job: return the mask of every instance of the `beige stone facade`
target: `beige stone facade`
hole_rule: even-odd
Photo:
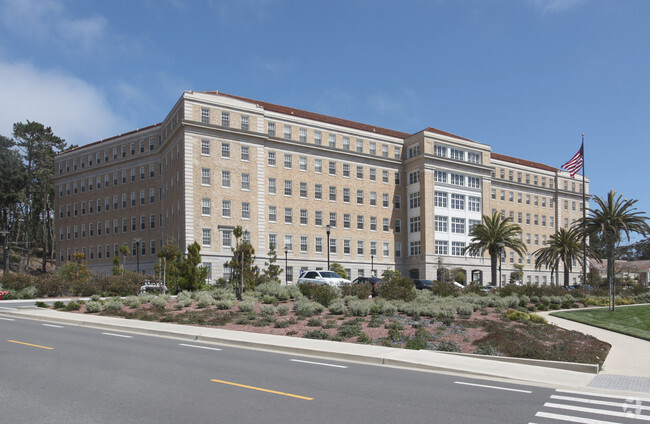
[[[524,228],[523,237],[530,253],[541,246],[558,227],[568,225],[581,216],[581,180],[571,179],[567,173],[546,165],[492,153],[489,146],[432,128],[409,134],[216,92],[185,92],[162,123],[67,151],[55,159],[57,256],[64,263],[76,251],[85,252],[91,270],[108,274],[118,247],[125,244],[133,251],[126,258],[126,268],[151,273],[161,246],[170,239],[178,242],[182,250],[195,241],[200,242],[204,265],[211,267],[211,280],[228,275],[227,266],[235,241],[231,231],[240,224],[256,250],[259,266],[268,260],[270,243],[275,245],[279,262],[289,280],[296,280],[300,269],[326,268],[328,259],[344,266],[352,278],[394,268],[414,277],[435,279],[439,266],[464,269],[468,280],[481,278],[485,284],[489,282],[489,259],[464,256],[461,251],[469,242],[468,229],[493,210],[501,210]],[[502,280],[507,281],[517,262],[525,266],[525,282],[550,284],[550,273],[534,270],[533,255],[520,258],[506,251],[502,267]],[[326,229],[330,225],[329,244]]]

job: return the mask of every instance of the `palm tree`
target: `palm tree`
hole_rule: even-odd
[[[561,261],[564,265],[564,286],[568,288],[569,282],[569,274],[572,269],[573,262],[577,261],[580,265],[584,265],[583,257],[582,232],[576,227],[569,230],[561,228],[555,233],[551,235],[546,247],[542,247],[533,253],[536,257],[535,262],[535,268],[540,270],[542,266],[549,268],[553,271],[558,268]]]
[[[614,282],[616,251],[616,247],[620,240],[623,232],[629,242],[630,233],[638,233],[647,236],[650,232],[650,227],[646,221],[650,218],[643,216],[643,212],[637,211],[634,205],[637,201],[624,199],[612,189],[604,200],[596,195],[593,200],[597,207],[589,210],[590,215],[579,221],[579,226],[584,231],[585,235],[598,235],[602,239],[607,259],[607,281],[610,299],[610,310],[614,310],[615,293]]]
[[[472,255],[476,256],[481,255],[487,250],[491,259],[491,271],[492,285],[497,281],[497,259],[501,254],[504,248],[508,248],[513,250],[520,255],[524,255],[527,250],[525,244],[521,241],[520,236],[522,230],[520,226],[512,222],[510,218],[503,218],[500,212],[494,212],[491,217],[487,215],[483,215],[483,223],[475,226],[470,230],[469,234],[472,242],[464,249],[464,253],[468,252]]]

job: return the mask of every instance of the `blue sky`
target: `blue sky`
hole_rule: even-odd
[[[648,160],[650,125],[650,1],[640,0],[412,0],[285,1],[265,0],[201,1],[161,0],[62,1],[0,0],[0,134],[10,136],[14,121],[36,120],[46,124],[70,143],[83,144],[162,121],[184,90],[216,90],[412,133],[431,126],[491,145],[494,152],[532,160],[558,167],[578,151],[581,133],[585,132],[587,176],[592,180],[592,193],[603,196],[611,189],[638,200],[638,209],[650,212]]]

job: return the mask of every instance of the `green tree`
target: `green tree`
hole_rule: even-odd
[[[578,226],[584,232],[584,236],[597,235],[602,239],[607,261],[607,283],[609,290],[610,308],[613,312],[615,306],[615,291],[614,284],[616,249],[624,233],[629,242],[631,233],[637,233],[647,237],[650,233],[650,227],[648,223],[648,218],[634,207],[638,200],[626,200],[612,189],[605,199],[596,196],[592,199],[597,207],[588,210],[589,215],[579,221]]]
[[[17,225],[19,207],[25,187],[26,179],[25,169],[19,152],[15,150],[17,144],[11,139],[0,135],[0,230],[6,230],[10,232],[9,237],[11,238],[15,237],[11,230]]]
[[[64,149],[66,145],[65,141],[54,134],[51,128],[37,122],[32,122],[28,120],[26,124],[19,122],[13,125],[13,134],[17,145],[22,152],[26,171],[26,180],[24,202],[25,225],[23,229],[25,249],[25,266],[29,261],[29,254],[33,243],[39,239],[43,252],[43,262],[42,269],[45,273],[48,254],[54,256],[53,217],[54,189],[53,185],[54,161],[56,154]]]
[[[181,258],[181,254],[178,246],[173,239],[169,239],[166,244],[162,246],[157,253],[157,257],[160,258],[160,262],[155,265],[155,269],[162,279],[164,285],[171,288],[170,289],[173,293],[177,293],[179,291],[178,286],[178,269],[176,268],[176,264]]]
[[[201,289],[205,284],[205,279],[207,278],[208,272],[207,268],[201,267],[200,245],[196,242],[195,242],[188,246],[188,254],[182,256],[181,260],[177,261],[176,266],[178,270],[178,291],[184,290],[193,291]]]
[[[119,253],[121,253],[123,257],[123,259],[121,263],[122,272],[121,272],[123,275],[124,271],[124,267],[126,263],[126,259],[129,254],[131,252],[130,248],[126,245],[121,245],[119,248]]]
[[[520,226],[514,223],[508,218],[503,217],[500,212],[494,212],[491,216],[483,215],[483,223],[474,226],[470,231],[471,242],[464,250],[464,252],[476,256],[482,255],[486,250],[490,256],[491,262],[491,271],[492,285],[497,281],[497,262],[499,257],[506,248],[510,249],[522,256],[526,253],[526,247],[519,237],[522,231]]]
[[[245,288],[250,289],[254,288],[260,280],[260,275],[259,268],[254,265],[255,261],[255,250],[249,241],[241,240],[244,233],[242,226],[236,226],[232,233],[236,239],[236,247],[232,249],[233,256],[228,265],[231,269],[231,281],[235,287],[238,299],[240,299]]]
[[[514,264],[515,271],[510,274],[510,283],[512,284],[518,282],[523,282],[524,273],[523,269],[523,265],[519,264]]]
[[[349,279],[346,272],[342,265],[336,262],[332,262],[330,266],[330,271],[336,272],[339,276],[345,279]]]
[[[281,268],[277,263],[277,254],[274,243],[269,243],[269,260],[264,264],[266,268],[262,271],[265,281],[281,283],[279,276],[283,272]]]
[[[576,226],[568,230],[561,228],[551,235],[546,246],[539,249],[534,252],[535,258],[535,268],[540,269],[544,267],[551,269],[552,272],[559,268],[560,262],[564,264],[564,287],[569,287],[569,277],[574,261],[584,266],[583,255],[583,244],[582,233]]]

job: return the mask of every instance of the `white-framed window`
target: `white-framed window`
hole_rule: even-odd
[[[329,161],[329,175],[336,175],[336,162],[333,161]]]
[[[303,156],[300,156],[299,159],[299,167],[300,171],[307,171],[307,158]]]
[[[377,198],[376,192],[372,191],[370,193],[369,199],[370,197],[370,206],[376,206]]]
[[[480,220],[476,220],[470,219],[468,222],[468,233],[470,233],[474,227],[480,224],[481,222]]]
[[[465,219],[463,218],[452,217],[451,222],[451,232],[453,233],[460,234],[464,234],[465,232]]]
[[[241,161],[249,161],[250,154],[249,153],[249,147],[247,146],[241,146]]]
[[[419,144],[417,144],[407,148],[407,158],[411,158],[416,156],[419,155]]]
[[[205,246],[211,246],[211,229],[209,228],[203,228],[202,231],[202,245]]]
[[[469,196],[468,199],[468,210],[471,211],[476,212],[480,212],[481,206],[481,200],[479,197]]]
[[[241,176],[241,189],[244,190],[250,190],[250,175],[247,173],[242,173]]]
[[[292,180],[285,180],[284,183],[284,195],[287,196],[291,196],[292,194]]]
[[[351,215],[349,214],[344,214],[343,217],[343,225],[344,229],[350,229],[351,223]]]
[[[411,209],[420,207],[420,192],[419,191],[415,192],[409,193],[409,209]]]
[[[364,216],[362,215],[357,215],[357,229],[359,230],[363,230],[364,228]]]
[[[419,171],[410,172],[408,175],[408,182],[409,186],[411,184],[419,183],[420,179],[420,171],[418,170]]]
[[[314,187],[314,198],[318,200],[321,200],[322,198],[322,184],[315,184]]]
[[[357,204],[362,205],[363,203],[363,199],[364,195],[363,194],[363,190],[357,190]]]
[[[283,134],[284,138],[290,140],[291,138],[292,133],[292,129],[290,125],[284,124],[283,129],[284,127]]]
[[[435,145],[434,148],[434,155],[436,156],[443,157],[447,157],[447,148],[444,146],[439,145]]]
[[[230,144],[228,143],[222,142],[221,147],[221,157],[224,158],[230,158]]]
[[[334,148],[336,147],[336,135],[334,134],[329,134],[328,139],[329,147]],[[349,140],[348,138],[348,142],[349,144]]]
[[[448,241],[439,240],[435,240],[435,254],[438,255],[448,255]]]
[[[210,109],[208,108],[201,108],[201,122],[204,123],[209,123],[210,121]]]
[[[336,186],[329,186],[329,200],[332,201],[336,201]]]
[[[307,196],[307,182],[300,182],[299,189],[299,196],[302,198],[306,198]]]
[[[290,154],[284,154],[284,168],[289,169],[293,168],[292,167],[292,155]]]
[[[276,166],[276,153],[271,151],[270,150],[267,154],[267,164],[270,166]]]
[[[447,183],[447,173],[443,171],[439,171],[435,170],[434,173],[434,181],[440,183]]]
[[[201,173],[201,181],[202,185],[210,185],[211,183],[210,173],[210,169],[208,168],[202,168]]]
[[[450,154],[451,158],[457,160],[464,161],[464,151],[457,149],[451,148],[450,150]]]
[[[356,175],[357,179],[363,179],[363,167],[361,166],[357,166],[356,169]]]
[[[232,230],[223,230],[222,233],[222,246],[225,247],[230,247],[232,242]]]
[[[456,256],[463,256],[463,252],[465,247],[465,242],[462,242],[452,241],[451,255]]]
[[[447,208],[448,206],[448,193],[439,191],[435,191],[434,198],[434,202],[435,207]]]
[[[269,206],[268,218],[269,222],[276,222],[277,218],[277,210],[276,206]]]
[[[315,211],[315,225],[320,227],[321,225],[322,227],[323,219],[323,215],[322,211],[318,210],[320,211]]]
[[[315,243],[314,246],[315,253],[322,253],[323,251],[323,238],[321,237],[315,237],[314,242]]]
[[[242,202],[242,219],[250,219],[250,203],[246,202]]]
[[[306,236],[300,236],[300,251],[304,253],[308,251],[308,237]]]
[[[480,188],[481,179],[478,177],[467,176],[467,187],[474,188]]]
[[[273,122],[269,122],[267,127],[268,135],[273,137],[276,136],[276,124]]]
[[[464,186],[464,176],[460,174],[450,173],[450,183],[454,185],[463,186]]]
[[[417,217],[410,217],[409,220],[409,232],[411,233],[420,232],[420,216],[415,216]]]
[[[269,178],[268,181],[268,193],[271,194],[276,194],[276,179],[274,178]]]
[[[230,200],[222,200],[222,217],[231,217],[231,204]]]
[[[363,153],[363,142],[361,139],[357,139],[356,142],[356,152],[361,153]]]
[[[467,158],[468,162],[478,164],[482,163],[481,162],[481,155],[477,153],[469,152],[468,151]]]
[[[382,193],[382,207],[387,208],[389,207],[389,194],[387,193]]]
[[[464,210],[465,208],[465,196],[461,194],[453,193],[451,195],[451,208],[453,209],[460,210]]]
[[[442,216],[436,215],[435,218],[435,231],[440,232],[448,232],[448,217],[446,216]]]
[[[307,132],[306,128],[300,128],[299,131],[299,141],[304,142],[308,141],[307,140]]]
[[[300,224],[303,225],[307,225],[308,223],[308,211],[305,209],[301,209],[300,212]]]
[[[248,131],[249,129],[249,116],[247,115],[242,115],[240,121],[241,125],[241,129],[244,130]]]
[[[383,218],[382,231],[385,232],[389,232],[389,222],[390,222],[389,218]]]
[[[222,171],[222,184],[221,182],[222,187],[226,188],[230,188],[230,171],[224,171],[226,170]]]
[[[411,241],[409,247],[409,252],[410,256],[413,256],[420,255],[421,251],[421,245],[420,241]]]
[[[284,210],[284,220],[285,224],[291,224],[292,222],[292,208],[289,208],[285,207]]]
[[[343,149],[346,150],[350,150],[350,141],[349,137],[344,136],[343,138],[342,145]]]
[[[315,159],[314,162],[314,172],[319,174],[322,173],[322,160],[320,159]]]
[[[314,144],[319,145],[323,144],[322,143],[322,135],[321,131],[314,131]]]

